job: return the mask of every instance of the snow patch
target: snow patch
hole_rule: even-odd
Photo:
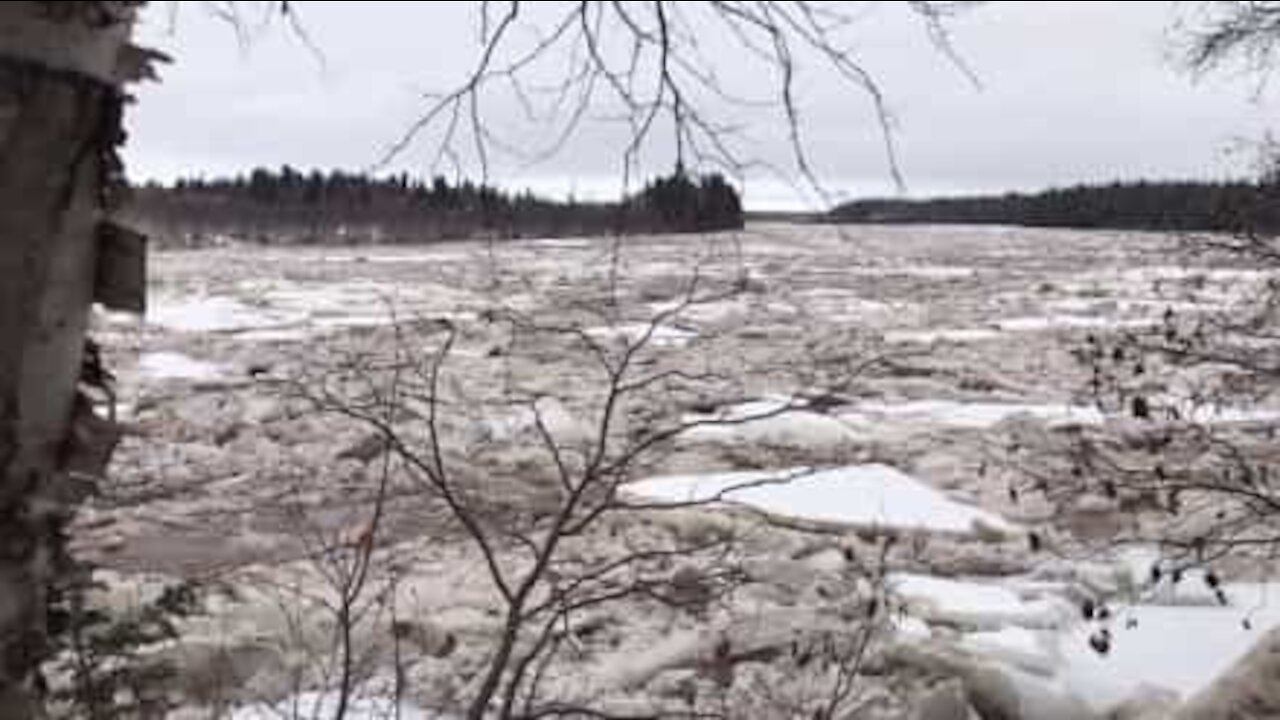
[[[1066,329],[1111,329],[1151,327],[1155,322],[1150,319],[1121,319],[1101,317],[1059,314],[1053,315],[1024,317],[1005,319],[996,322],[996,326],[1001,330],[1008,332],[1041,332]]]
[[[657,347],[682,347],[687,345],[700,335],[695,331],[680,327],[660,325],[652,328],[647,322],[609,326],[604,326],[586,329],[585,333],[594,340],[608,342],[624,342],[630,344],[637,343],[648,334],[648,344]]]
[[[1011,625],[1025,629],[1052,629],[1060,626],[1073,609],[1064,602],[1042,599],[1026,600],[1011,589],[983,581],[952,579],[912,573],[896,573],[889,576],[888,582],[892,591],[906,602],[907,612],[929,621],[1000,631]],[[1007,645],[1010,637],[988,635],[985,639],[995,639]]]
[[[1011,417],[1026,415],[1054,424],[1065,423],[1098,424],[1104,421],[1102,413],[1095,408],[1062,404],[1037,404],[962,402],[943,400],[921,400],[898,403],[861,403],[853,411],[841,414],[841,420],[863,424],[883,420],[913,424],[923,424],[975,429],[990,428]]]
[[[637,496],[676,503],[717,501],[748,506],[775,515],[842,524],[971,534],[983,528],[1004,532],[1013,532],[1013,526],[997,515],[951,500],[938,491],[892,467],[880,464],[868,464],[821,470],[804,468],[657,477],[628,484],[625,489]]]
[[[854,267],[841,271],[846,274],[858,276],[881,277],[890,277],[895,276],[917,278],[929,280],[950,280],[971,278],[978,274],[977,269],[972,267],[940,265],[907,264],[895,266],[866,266]]]
[[[1091,649],[1087,639],[1096,628],[1083,624],[1062,635],[1060,645],[1064,665],[1061,674],[1065,683],[1097,708],[1106,708],[1134,695],[1145,684],[1176,691],[1185,698],[1201,691],[1249,650],[1269,630],[1280,625],[1280,584],[1225,585],[1231,606],[1164,606],[1138,605],[1120,609],[1111,630],[1113,637],[1109,651],[1104,657]]]
[[[305,320],[305,314],[293,313],[287,314],[249,305],[229,297],[207,296],[181,300],[159,298],[145,319],[148,323],[179,332],[233,332],[238,330],[271,328],[300,323]]]
[[[273,329],[246,330],[235,334],[235,340],[251,343],[282,343],[303,342],[310,338],[310,334],[302,328],[289,328]]]
[[[897,344],[915,343],[929,345],[940,343],[954,343],[959,344],[977,342],[983,342],[998,339],[1002,336],[998,330],[986,328],[944,328],[927,330],[902,330],[890,331],[885,334],[886,342]]]
[[[154,379],[212,380],[223,376],[224,372],[220,366],[192,358],[184,354],[173,352],[155,352],[143,355],[138,363],[141,372]]]
[[[282,718],[326,718],[335,716],[339,703],[339,695],[335,692],[306,692],[272,705],[261,704],[239,708],[231,713],[230,720],[278,720]],[[351,698],[344,717],[348,720],[388,720],[393,717],[402,720],[428,720],[427,713],[403,701],[397,709],[394,698]]]
[[[982,631],[967,634],[962,637],[961,646],[971,651],[1015,666],[1022,670],[1044,676],[1052,675],[1057,669],[1059,662],[1053,640],[1046,631],[1036,630],[1015,626],[1007,626],[999,629]]]
[[[796,407],[787,409],[792,402],[786,399],[766,398],[724,408],[714,414],[689,415],[683,418],[684,423],[708,423],[690,428],[679,437],[682,442],[737,443],[776,446],[823,448],[836,447],[857,441],[861,438],[850,426],[840,419]]]

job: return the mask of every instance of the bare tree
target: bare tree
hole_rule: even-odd
[[[508,369],[503,378],[478,385],[455,357],[467,336],[452,322],[423,320],[396,327],[391,351],[355,351],[329,370],[288,382],[289,392],[307,399],[319,410],[349,418],[372,430],[403,475],[476,553],[501,607],[498,629],[464,702],[468,718],[590,716],[598,697],[565,687],[563,664],[602,615],[625,603],[650,603],[673,614],[704,613],[749,579],[741,564],[740,537],[727,525],[707,532],[653,535],[639,519],[708,507],[754,485],[792,482],[795,474],[745,482],[710,497],[683,502],[645,500],[628,495],[626,484],[656,466],[689,431],[769,420],[808,405],[800,399],[748,414],[693,413],[709,397],[734,397],[741,381],[688,349],[662,344],[666,334],[685,314],[704,305],[731,299],[742,292],[735,279],[721,286],[696,274],[672,302],[645,320],[620,326],[592,325],[615,317],[616,307],[578,314],[561,312],[551,324],[509,309],[490,312],[491,333],[506,338],[497,352]],[[797,640],[786,634],[736,645],[742,638],[714,635],[677,659],[731,685],[734,665],[776,658],[790,645],[801,671],[829,673],[829,685],[795,701],[823,719],[856,705],[860,667],[883,622],[883,558],[861,569],[866,597],[843,598],[863,608],[836,627],[818,622]],[[641,716],[703,716],[718,709],[657,707]],[[575,391],[549,389],[563,380],[561,364],[574,367]]]
[[[788,138],[793,169],[814,189],[821,190],[820,174],[807,150],[804,113],[806,104],[798,83],[804,72],[827,72],[867,99],[883,140],[889,172],[900,185],[903,179],[894,148],[893,119],[885,92],[864,64],[850,35],[871,3],[717,1],[691,4],[667,0],[534,3],[511,0],[480,3],[480,56],[461,84],[430,99],[424,112],[384,154],[383,165],[424,135],[437,147],[435,163],[447,162],[459,166],[469,157],[487,174],[491,155],[499,151],[529,162],[557,154],[595,112],[626,127],[620,165],[625,187],[641,156],[667,145],[677,166],[705,166],[739,175],[749,169],[773,169],[785,177],[792,176],[751,151],[738,117],[745,108],[761,119],[774,115],[774,127]],[[976,78],[953,47],[945,20],[977,2],[911,2],[902,5],[919,18],[934,45],[976,84]],[[526,121],[518,141],[493,122],[485,107],[502,98],[513,98],[524,110]],[[768,77],[768,83],[752,82],[752,89],[730,87],[719,68],[726,55],[757,70],[753,77]],[[540,129],[547,140],[530,146],[531,129]],[[725,46],[708,50],[709,38],[725,39]]]
[[[1132,545],[1156,550],[1156,557],[1136,592],[1166,591],[1192,575],[1224,606],[1232,601],[1223,584],[1231,576],[1273,577],[1280,541],[1280,458],[1275,451],[1275,402],[1280,396],[1280,282],[1280,246],[1273,232],[1278,193],[1274,148],[1263,142],[1260,173],[1250,196],[1221,209],[1234,232],[1180,237],[1182,270],[1151,279],[1142,291],[1162,294],[1168,301],[1161,318],[1145,329],[1091,333],[1074,352],[1082,372],[1082,393],[1106,416],[1106,422],[1045,429],[1020,428],[995,453],[1015,470],[1009,485],[1010,497],[1019,502],[1046,500],[1055,523],[1065,523],[1077,537],[1062,543],[1078,543],[1089,549]],[[1189,21],[1181,27],[1186,66],[1196,73],[1212,72],[1238,61],[1264,82],[1273,68],[1280,31],[1280,5],[1268,2],[1212,2],[1195,4]]]
[[[116,149],[123,139],[120,117],[126,98],[121,86],[148,73],[149,56],[128,43],[138,2],[15,2],[0,8],[0,233],[0,522],[4,552],[0,567],[0,705],[9,717],[24,718],[38,713],[31,683],[34,671],[45,652],[45,593],[63,554],[65,523],[87,483],[102,470],[114,440],[111,426],[94,415],[92,400],[80,390],[87,385],[102,386],[106,377],[84,353],[89,306],[95,299],[133,310],[141,310],[141,248],[136,239],[108,223],[123,184]],[[134,273],[132,282],[122,277],[129,266]]]
[[[1239,63],[1247,71],[1264,78],[1275,66],[1276,52],[1280,47],[1280,3],[1265,1],[1216,0],[1207,2],[1187,3],[1190,9],[1180,23],[1178,36],[1181,44],[1182,59],[1188,69],[1199,76]]]

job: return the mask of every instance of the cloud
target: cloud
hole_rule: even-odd
[[[1272,99],[1252,100],[1252,84],[1225,76],[1195,84],[1168,63],[1171,3],[1002,2],[988,4],[955,20],[952,35],[963,57],[982,79],[978,90],[931,45],[923,27],[906,13],[871,4],[852,33],[862,60],[884,87],[895,118],[900,158],[912,193],[1034,188],[1083,181],[1144,176],[1220,176],[1244,167],[1222,153],[1234,139],[1260,136],[1278,107]],[[226,24],[195,7],[183,7],[171,27],[165,4],[153,4],[140,31],[141,39],[176,56],[162,83],[142,88],[128,119],[133,133],[127,155],[133,176],[144,179],[231,172],[259,166],[367,168],[424,106],[424,94],[455,84],[475,59],[479,44],[473,3],[298,3],[311,40],[323,53],[322,63],[284,25],[248,17],[245,45]],[[882,194],[894,192],[873,114],[864,96],[808,60],[799,80],[807,142],[824,181],[839,192]],[[495,163],[493,180],[517,185],[602,188],[619,175],[623,129],[595,118],[563,153],[531,168],[509,159]],[[764,112],[733,109],[753,154],[780,163],[788,158],[785,129]],[[707,37],[704,44],[727,85],[761,85],[725,40]],[[794,205],[801,201],[779,179],[760,176],[748,183],[748,201],[756,205]],[[426,138],[398,160],[395,170],[426,173],[432,138]],[[516,104],[500,101],[488,108],[497,123],[515,122]],[[669,155],[660,144],[645,170],[669,170]]]

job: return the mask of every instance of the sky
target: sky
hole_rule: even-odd
[[[837,75],[816,56],[797,51],[795,93],[806,153],[821,192],[812,190],[794,164],[787,123],[776,104],[731,105],[709,96],[694,96],[714,122],[731,125],[735,158],[762,166],[736,174],[751,209],[806,209],[845,197],[993,192],[1137,178],[1221,178],[1247,172],[1252,157],[1238,148],[1263,136],[1273,125],[1280,102],[1253,77],[1228,71],[1197,80],[1177,68],[1179,4],[1155,2],[991,2],[965,12],[947,23],[953,45],[976,83],[933,45],[923,24],[901,3],[842,3],[856,20],[839,36],[883,91],[904,186],[898,186],[890,169],[877,116],[865,92]],[[215,11],[222,3],[151,3],[138,30],[141,43],[168,52],[175,61],[161,69],[162,81],[136,88],[126,159],[132,177],[139,180],[234,174],[257,166],[392,171],[422,176],[456,172],[434,163],[439,138],[428,131],[386,165],[378,165],[388,147],[424,112],[432,96],[457,86],[479,57],[478,2],[302,2],[293,3],[303,34],[251,1],[233,4],[241,18],[237,28]],[[498,91],[482,107],[512,151],[493,153],[484,169],[490,181],[509,188],[604,199],[620,193],[624,179],[669,172],[675,161],[669,134],[657,129],[631,177],[622,172],[627,131],[605,100],[592,107],[566,144],[549,157],[529,158],[519,150],[547,140],[549,131],[523,123],[524,109],[512,93]],[[697,15],[688,20],[702,60],[729,92],[764,101],[777,98],[772,69],[753,62],[721,24]],[[557,3],[538,3],[512,42],[535,42]],[[531,71],[531,87],[548,87],[561,63]],[[464,152],[462,173],[479,177],[483,167]]]

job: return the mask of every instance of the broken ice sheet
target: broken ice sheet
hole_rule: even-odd
[[[629,484],[626,489],[634,495],[657,500],[681,503],[718,499],[728,503],[743,505],[780,516],[850,525],[912,529],[954,533],[971,533],[983,527],[1001,532],[1010,532],[1014,527],[998,515],[949,499],[942,493],[890,466],[879,464],[867,464],[820,470],[797,468],[767,471],[754,471],[656,477]]]

